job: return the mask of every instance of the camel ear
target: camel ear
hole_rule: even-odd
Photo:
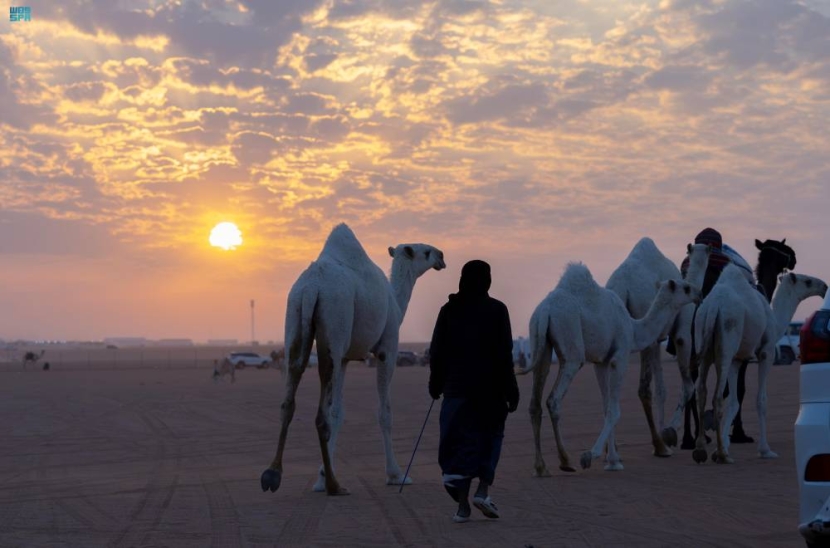
[[[677,284],[674,279],[670,279],[669,282],[668,286],[671,291],[674,292],[675,292],[677,288]]]
[[[763,248],[763,243],[757,239],[755,239],[755,245],[757,249],[762,250]]]
[[[389,255],[394,258],[394,248],[390,246],[388,249]]]
[[[687,245],[687,254],[690,254],[692,250],[692,246],[689,242]]]
[[[793,273],[789,273],[789,277],[792,283],[794,284],[797,282],[797,278],[795,274]]]
[[[786,243],[786,238],[782,239],[781,243],[784,244]]]

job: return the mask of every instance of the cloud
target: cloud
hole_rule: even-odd
[[[245,221],[246,249],[306,265],[335,221],[347,220],[381,251],[393,240],[438,240],[448,253],[483,248],[494,254],[521,256],[530,241],[564,260],[588,256],[609,263],[607,248],[626,249],[645,233],[657,231],[680,249],[703,221],[734,225],[733,232],[754,237],[762,226],[793,227],[800,221],[786,211],[815,208],[830,173],[827,129],[830,122],[830,14],[821,3],[790,0],[694,0],[615,2],[608,0],[451,0],[426,3],[403,0],[145,2],[132,4],[70,0],[64,3],[32,3],[35,21],[0,34],[0,207],[14,224],[36,232],[42,218],[45,237],[2,236],[8,247],[51,253],[56,247],[47,240],[62,230],[77,235],[74,251],[86,253],[78,242],[88,239],[95,250],[118,249],[138,262],[211,265],[195,251],[210,224],[231,216]],[[779,202],[787,206],[773,218],[758,213]],[[806,242],[816,235],[805,230],[797,235]]]

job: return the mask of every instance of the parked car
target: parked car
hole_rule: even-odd
[[[810,548],[830,547],[830,294],[828,294],[821,308],[806,321],[800,331],[801,364],[800,369],[800,410],[795,425],[795,453],[800,496],[799,530]]]
[[[250,352],[231,352],[227,357],[230,362],[238,369],[241,369],[247,366],[255,366],[259,368],[268,367],[271,361],[269,357],[262,356],[256,353]]]
[[[791,322],[783,336],[777,341],[776,349],[775,364],[788,365],[792,364],[799,356],[799,348],[800,330],[805,322]]]
[[[419,364],[420,362],[416,353],[412,351],[399,350],[397,357],[397,366],[413,366]]]

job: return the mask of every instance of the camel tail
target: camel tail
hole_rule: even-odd
[[[289,366],[299,366],[303,367],[307,364],[311,351],[315,335],[314,324],[313,320],[317,303],[318,291],[314,284],[307,284],[298,291],[293,291],[289,294],[288,305],[286,311],[286,323],[285,346],[287,350],[287,357]]]
[[[548,354],[549,359],[550,350],[547,343],[547,336],[549,329],[549,314],[541,311],[537,308],[531,317],[529,333],[530,347],[531,354],[525,369],[517,371],[517,374],[523,375],[531,372],[537,365]]]

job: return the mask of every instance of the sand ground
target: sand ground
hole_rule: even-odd
[[[492,493],[502,510],[502,519],[489,522],[474,510],[474,521],[459,526],[450,522],[454,506],[440,486],[437,459],[437,407],[432,413],[411,473],[416,483],[398,494],[398,488],[384,485],[384,457],[376,421],[375,371],[362,364],[350,365],[346,385],[346,414],[335,462],[341,484],[352,491],[351,497],[330,497],[310,491],[320,457],[314,422],[319,383],[314,368],[303,379],[285,457],[285,477],[278,493],[262,493],[258,477],[275,452],[282,388],[280,373],[274,370],[241,370],[235,384],[211,381],[209,367],[155,367],[149,362],[127,368],[116,364],[94,368],[64,364],[47,372],[4,367],[0,378],[0,547],[307,547],[467,546],[518,547],[790,547],[802,545],[797,530],[797,491],[791,430],[798,411],[798,365],[774,367],[771,374],[769,438],[780,459],[758,460],[755,446],[733,446],[734,465],[694,465],[689,452],[677,450],[671,459],[653,458],[641,407],[636,395],[639,366],[632,362],[626,382],[617,439],[626,470],[605,473],[600,466],[573,474],[558,472],[550,421],[543,422],[543,447],[553,478],[532,478],[533,449],[527,410],[530,377],[519,377],[523,400],[519,411],[509,417],[502,459]],[[393,385],[395,449],[401,466],[405,467],[429,404],[426,368],[398,368]],[[591,445],[601,426],[599,394],[593,372],[583,369],[564,402],[563,435],[574,462]],[[746,421],[749,434],[758,435],[754,398],[756,374],[749,375]],[[672,409],[677,393],[676,362],[666,361],[665,366]]]

